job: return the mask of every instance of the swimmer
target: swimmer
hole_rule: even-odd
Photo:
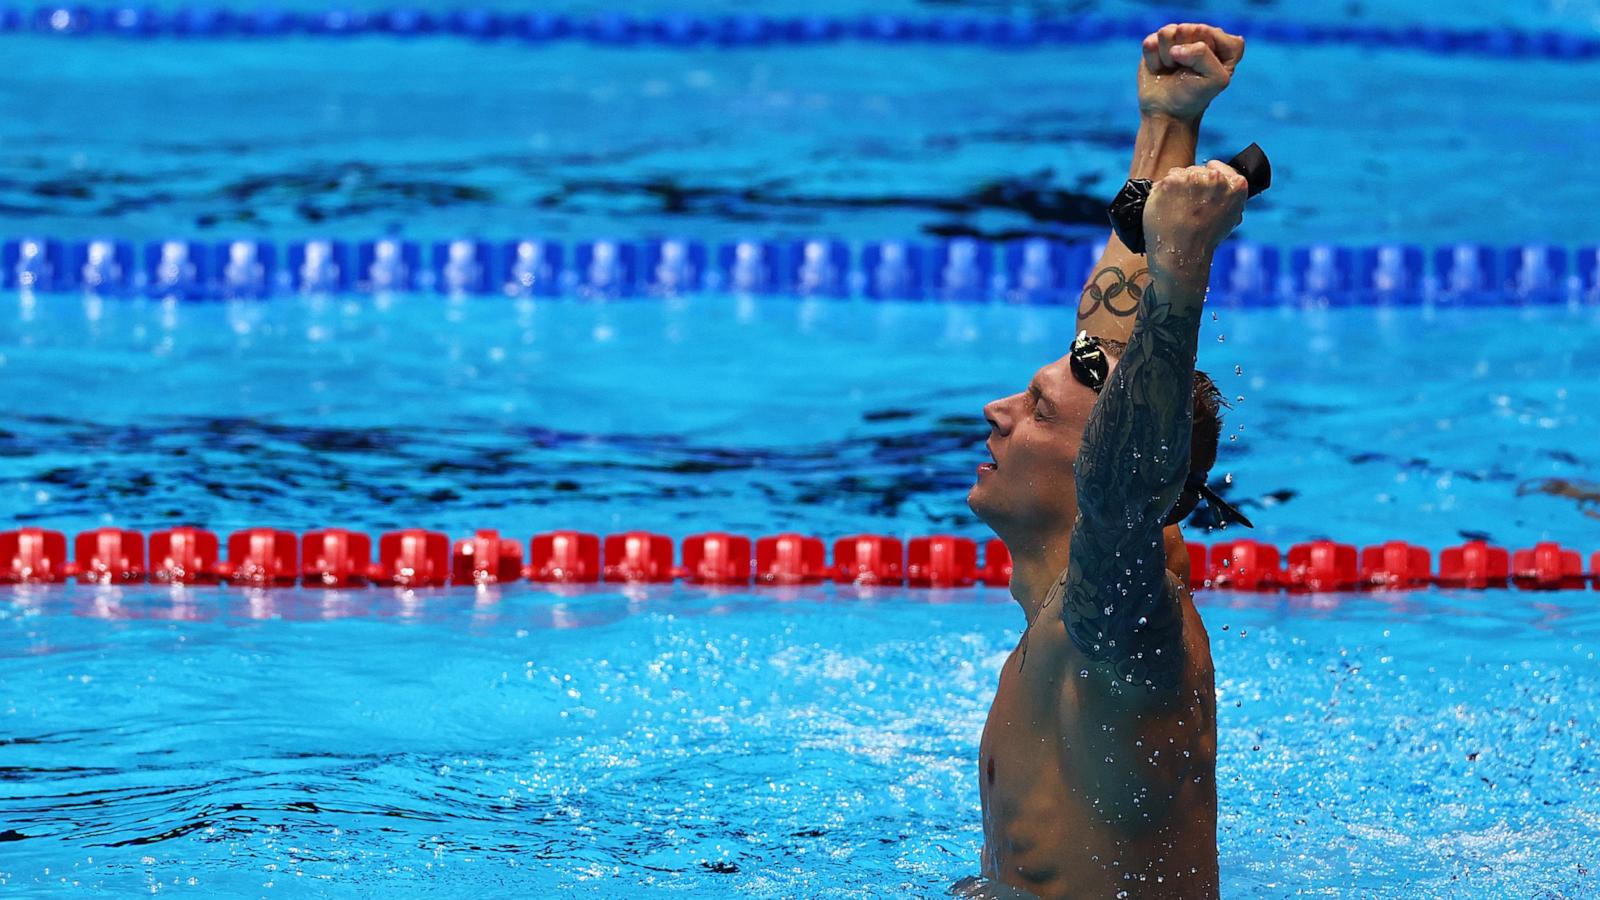
[[[1208,637],[1186,585],[1189,562],[1177,523],[1204,497],[1226,515],[1238,516],[1204,487],[1220,436],[1220,395],[1194,365],[1212,253],[1241,220],[1247,189],[1245,178],[1218,161],[1194,166],[1199,123],[1211,100],[1227,86],[1244,50],[1244,39],[1207,25],[1167,25],[1145,39],[1137,77],[1141,119],[1130,176],[1156,180],[1144,214],[1148,255],[1138,256],[1113,236],[1080,297],[1077,337],[1067,355],[1039,369],[1025,391],[985,405],[992,461],[982,465],[967,502],[1009,547],[1015,565],[1010,591],[1026,613],[1027,627],[1004,665],[980,744],[979,775],[984,836],[980,878],[966,879],[951,890],[968,897],[1114,898],[1212,898],[1218,896],[1215,696]]]

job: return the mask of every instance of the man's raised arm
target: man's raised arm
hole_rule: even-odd
[[[1206,166],[1172,170],[1154,185],[1144,212],[1150,279],[1139,300],[1130,339],[1092,409],[1075,466],[1078,513],[1071,544],[1069,572],[1061,613],[1072,641],[1119,688],[1169,688],[1177,685],[1182,663],[1181,609],[1168,574],[1162,538],[1163,522],[1180,495],[1190,463],[1193,374],[1209,269],[1216,247],[1239,223],[1248,190],[1244,177],[1215,160]]]
[[[1138,74],[1138,89],[1141,120],[1128,177],[1158,180],[1173,168],[1193,166],[1201,119],[1210,101],[1228,86],[1232,72],[1244,53],[1244,39],[1211,26],[1199,24],[1172,24],[1144,38]],[[1098,337],[1127,342],[1133,326],[1140,297],[1151,281],[1145,258],[1132,252],[1112,233],[1081,294],[1078,309],[1078,328]]]

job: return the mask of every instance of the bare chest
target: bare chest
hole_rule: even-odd
[[[1076,709],[1059,654],[1041,648],[1036,640],[1025,661],[1020,647],[1005,664],[980,742],[979,777],[986,845],[984,865],[993,877],[996,865],[1025,869],[1030,880],[1047,881],[1056,876],[1063,859],[1059,851],[1081,827],[1084,811],[1078,802],[1082,796],[1075,759],[1080,746],[1069,721]]]

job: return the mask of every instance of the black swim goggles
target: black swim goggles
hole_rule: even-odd
[[[1074,378],[1097,394],[1101,392],[1107,379],[1109,371],[1109,364],[1098,337],[1090,336],[1085,330],[1080,330],[1073,342],[1069,354],[1069,367]]]
[[[1069,352],[1069,367],[1074,378],[1097,394],[1102,391],[1109,375],[1109,364],[1099,338],[1080,330],[1073,342]],[[1204,474],[1190,473],[1184,483],[1184,492],[1195,497],[1194,502],[1186,503],[1180,498],[1166,524],[1175,524],[1187,516],[1202,498],[1218,512],[1225,523],[1236,522],[1252,529],[1254,524],[1236,508],[1224,500],[1208,486]]]

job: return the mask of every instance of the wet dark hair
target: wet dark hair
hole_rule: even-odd
[[[1222,410],[1230,407],[1212,379],[1203,370],[1195,369],[1193,379],[1193,420],[1191,436],[1189,479],[1203,482],[1216,461],[1222,428]],[[1179,521],[1193,511],[1200,498],[1196,492],[1186,488],[1169,517],[1169,521]],[[1120,358],[1126,347],[1125,342],[1102,338],[1099,343],[1111,357]]]

